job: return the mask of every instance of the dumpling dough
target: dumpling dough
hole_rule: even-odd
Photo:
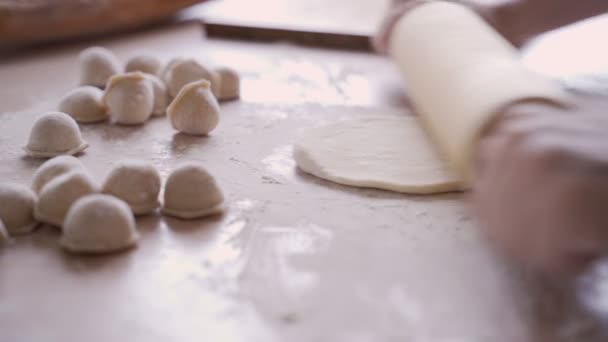
[[[31,130],[28,142],[24,149],[29,156],[36,158],[48,158],[60,155],[75,155],[85,150],[89,146],[82,138],[79,127],[75,120],[67,114],[60,112],[51,112],[42,116],[35,121]]]
[[[126,65],[125,69],[126,73],[139,71],[148,74],[156,76],[159,74],[162,67],[159,59],[153,56],[144,54],[133,57],[129,59]]]
[[[162,116],[166,114],[166,111],[169,104],[170,100],[167,88],[164,82],[157,77],[153,75],[147,74],[146,76],[152,85],[154,97],[154,106],[152,116]]]
[[[170,174],[166,183],[164,195],[164,205],[162,209],[163,214],[182,219],[195,219],[219,213],[223,211],[223,205],[224,197],[220,188],[212,175],[201,165],[197,163],[188,163],[179,167]]]
[[[167,114],[173,128],[183,133],[194,135],[207,135],[216,128],[219,122],[220,108],[216,99],[210,91],[210,84],[206,79],[201,81],[190,83],[183,87],[167,109]]]
[[[176,97],[182,88],[186,85],[190,83],[202,80],[208,80],[211,84],[211,90],[216,97],[219,92],[219,74],[214,74],[204,66],[193,59],[176,59],[171,61],[165,74],[165,79],[169,92],[172,97]]]
[[[214,72],[218,75],[219,79],[219,93],[215,95],[217,96],[219,100],[230,100],[239,98],[240,94],[240,78],[238,73],[234,70],[230,68],[226,67],[222,67],[214,70]]]
[[[98,88],[91,86],[81,86],[67,93],[61,100],[59,104],[59,110],[73,117],[77,122],[84,123],[94,123],[103,121],[107,119],[108,115],[102,101],[103,91]]]
[[[139,237],[137,232],[134,218],[127,204],[116,198],[108,195],[94,194],[79,199],[70,209],[66,218],[61,244],[67,250],[74,253],[89,253],[93,254],[114,252],[126,249],[135,245]]]
[[[451,175],[447,166],[440,158],[425,134],[417,119],[412,117],[372,117],[341,122],[310,130],[301,136],[294,148],[294,157],[299,168],[306,172],[327,180],[346,185],[381,189],[412,194],[430,194],[461,190],[462,186],[455,176]]]
[[[70,155],[63,155],[52,158],[41,165],[34,174],[32,182],[32,190],[38,194],[47,183],[60,176],[73,170],[84,170],[84,166],[80,160]]]
[[[87,195],[99,192],[99,188],[87,173],[80,170],[73,170],[56,178],[51,181],[42,189],[35,207],[34,214],[38,221],[47,223],[58,227],[62,227],[67,213],[70,208],[78,199]]]
[[[19,184],[9,183],[0,183],[0,219],[3,223],[8,233],[12,235],[17,234],[24,234],[33,231],[37,225],[34,215],[34,207],[36,203],[36,195],[28,188]]]
[[[110,78],[104,94],[103,101],[109,112],[111,119],[114,123],[126,125],[133,125],[142,124],[153,114],[155,102],[154,89],[149,77],[145,74],[140,72],[133,72],[114,76]]]
[[[110,50],[100,47],[92,47],[84,50],[80,53],[81,75],[81,85],[86,85],[95,86],[100,88],[104,88],[109,78],[120,73],[121,69],[120,63],[115,55]]]
[[[130,207],[135,215],[142,215],[151,213],[157,209],[160,205],[158,198],[161,188],[161,178],[159,172],[149,163],[141,161],[132,160],[128,160],[122,162],[110,172],[102,188],[102,192],[116,197],[126,202]]]

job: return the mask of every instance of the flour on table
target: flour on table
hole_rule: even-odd
[[[446,165],[438,155],[416,118],[410,117],[398,117],[378,116],[341,122],[313,129],[302,135],[295,145],[294,157],[300,169],[315,176],[341,184],[359,187],[374,188],[413,194],[429,194],[462,190],[462,185],[456,177],[451,175]]]

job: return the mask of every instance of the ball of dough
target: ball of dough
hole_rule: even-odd
[[[59,110],[69,115],[78,122],[83,123],[91,123],[100,122],[106,120],[108,117],[106,110],[102,102],[103,91],[97,88],[90,86],[82,86],[71,91],[62,98],[59,105]]]
[[[101,194],[92,194],[79,199],[70,209],[66,218],[61,241],[61,245],[68,251],[75,253],[86,253],[95,254],[117,252],[134,246],[139,238],[136,228],[134,217],[126,203],[114,197]]]
[[[113,76],[108,83],[103,99],[104,105],[108,108],[112,121],[119,124],[131,125],[144,123],[151,115],[154,109],[154,90],[152,84],[149,79],[145,74],[138,72],[131,73]]]
[[[110,77],[120,73],[122,68],[116,56],[110,50],[100,47],[93,47],[83,50],[80,55],[81,77],[80,85],[89,85],[104,88]]]
[[[59,227],[63,225],[67,213],[70,208],[78,199],[87,195],[99,192],[99,188],[91,178],[90,176],[81,170],[74,170],[58,177],[49,182],[42,190],[35,208],[34,214],[37,220]]]
[[[153,88],[154,96],[154,107],[152,115],[155,116],[160,116],[165,115],[168,106],[170,101],[168,91],[166,85],[158,77],[151,75],[146,75],[151,83]]]
[[[102,192],[116,197],[124,201],[128,204],[135,215],[141,215],[150,213],[157,209],[160,205],[158,198],[161,188],[161,177],[157,170],[151,164],[144,162],[131,160],[122,162],[109,173],[102,188]]]
[[[83,151],[89,146],[82,138],[79,127],[74,119],[65,113],[57,112],[52,112],[44,115],[35,121],[31,130],[28,143],[24,149],[30,156],[38,158],[47,158],[59,155],[73,155]]]
[[[172,172],[168,178],[165,188],[164,197],[164,204],[162,211],[164,214],[183,219],[194,219],[218,213],[222,211],[224,198],[222,193],[214,178],[207,172],[203,166],[195,163],[190,163],[181,166]]]
[[[165,80],[169,89],[169,93],[172,97],[176,97],[182,88],[186,85],[190,83],[202,80],[206,80],[213,84],[210,88],[218,88],[214,93],[219,92],[219,78],[201,64],[192,59],[179,59],[172,62],[172,64],[167,71],[165,76]]]
[[[10,241],[10,238],[3,222],[0,219],[0,246]]]
[[[187,134],[198,135],[206,135],[216,128],[219,122],[220,107],[217,101],[210,90],[210,83],[204,79],[200,81],[191,83],[183,88],[172,102],[167,109],[167,114],[174,129]]]
[[[36,202],[36,196],[33,191],[26,187],[21,185],[10,183],[0,183],[0,218],[9,234],[22,234],[31,232],[37,225],[34,214],[34,209]]]
[[[169,80],[169,76],[170,72],[174,65],[185,60],[185,58],[178,57],[170,60],[165,66],[161,72],[160,79],[166,84],[168,84]]]
[[[129,59],[127,62],[125,69],[126,72],[135,72],[137,71],[156,76],[158,76],[161,69],[161,63],[159,59],[153,56],[147,55],[138,55],[140,56],[135,56]]]
[[[70,171],[75,170],[84,170],[83,164],[75,157],[67,155],[63,155],[52,158],[41,165],[34,174],[31,187],[34,192],[38,194],[45,185],[53,179]]]
[[[230,68],[226,67],[222,67],[215,70],[215,71],[219,76],[220,79],[219,84],[219,93],[217,96],[219,100],[229,100],[236,99],[240,97],[240,78],[237,72]]]

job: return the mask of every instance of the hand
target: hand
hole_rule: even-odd
[[[476,176],[471,196],[474,209],[485,235],[492,244],[508,255],[533,269],[555,274],[570,274],[582,271],[588,264],[608,251],[608,111],[608,98],[593,97],[580,95],[572,108],[564,109],[541,103],[522,103],[509,107],[479,143],[475,168]]]

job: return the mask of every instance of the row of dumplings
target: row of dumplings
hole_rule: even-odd
[[[122,250],[133,246],[138,239],[134,216],[151,214],[161,207],[159,199],[162,182],[158,172],[151,164],[133,160],[120,162],[109,174],[100,188],[79,160],[71,156],[59,156],[47,161],[36,171],[30,188],[16,184],[6,183],[0,184],[0,241],[9,241],[9,236],[32,232],[40,222],[62,228],[61,244],[66,250],[77,253],[105,253]],[[182,219],[195,219],[219,213],[223,210],[224,197],[214,178],[199,163],[189,163],[176,168],[166,180],[161,210],[163,214]]]
[[[232,69],[224,67],[211,70],[193,59],[177,58],[168,63],[163,70],[161,61],[155,57],[143,55],[131,58],[123,69],[118,59],[111,51],[100,47],[91,47],[80,53],[81,77],[81,86],[67,93],[59,102],[59,112],[46,113],[34,122],[25,150],[28,155],[37,158],[47,158],[59,155],[74,155],[86,149],[89,145],[83,140],[77,123],[94,123],[110,119],[114,123],[128,125],[142,124],[151,117],[167,115],[174,129],[187,134],[196,135],[207,135],[219,125],[220,109],[217,99],[224,100],[237,99],[240,95],[240,82],[238,74]]]
[[[127,125],[140,124],[152,116],[168,115],[174,128],[183,132],[185,127],[189,128],[185,133],[201,135],[209,133],[209,127],[216,127],[207,123],[205,129],[194,130],[191,125],[183,124],[184,116],[195,116],[197,120],[188,121],[216,121],[219,114],[219,106],[217,101],[236,99],[240,96],[240,82],[238,74],[232,69],[225,67],[211,69],[191,58],[175,58],[163,68],[160,60],[152,56],[144,55],[136,56],[128,60],[124,68],[112,52],[102,47],[91,47],[80,53],[81,77],[81,87],[75,89],[64,96],[60,102],[59,110],[70,115],[77,121],[83,123],[99,122],[110,118],[114,123]]]

